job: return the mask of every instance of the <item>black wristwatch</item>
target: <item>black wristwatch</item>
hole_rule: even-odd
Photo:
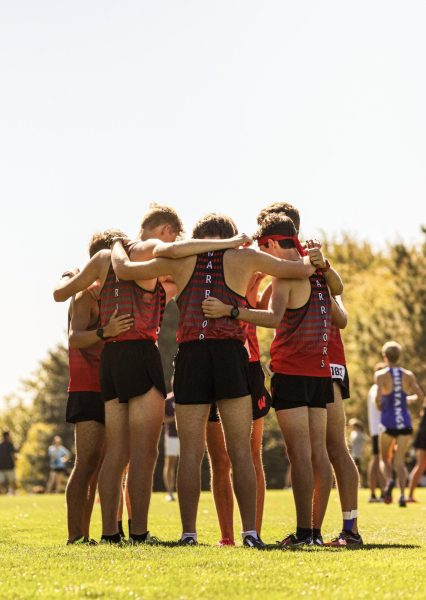
[[[238,317],[240,313],[240,311],[238,307],[239,306],[234,306],[231,310],[230,314],[230,318],[233,319],[239,318]]]
[[[105,340],[108,338],[104,336],[104,328],[101,327],[96,330],[96,334],[100,339]]]

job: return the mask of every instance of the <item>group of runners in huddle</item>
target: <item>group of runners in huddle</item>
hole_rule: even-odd
[[[90,543],[89,526],[97,484],[99,489],[102,515],[102,543],[122,543],[123,474],[127,472],[128,542],[132,544],[155,542],[148,529],[148,514],[160,434],[164,419],[165,382],[157,342],[165,306],[174,297],[179,308],[178,343],[173,382],[180,452],[177,486],[182,526],[180,545],[197,544],[196,520],[200,493],[200,469],[207,442],[212,472],[212,485],[222,536],[220,545],[234,545],[233,490],[240,510],[243,546],[265,549],[261,534],[265,484],[262,462],[263,418],[273,405],[282,431],[292,469],[292,483],[297,519],[296,531],[278,542],[283,548],[303,545],[362,546],[357,523],[359,474],[346,445],[344,399],[349,397],[349,381],[340,330],[346,326],[347,316],[341,298],[343,286],[340,276],[325,258],[316,239],[302,245],[298,238],[300,222],[298,209],[288,203],[274,203],[258,214],[258,229],[253,239],[259,248],[251,248],[252,239],[238,232],[231,218],[213,213],[198,220],[188,241],[181,239],[183,224],[173,208],[153,204],[142,219],[139,240],[132,242],[125,233],[113,229],[94,235],[90,245],[90,260],[82,270],[66,271],[54,292],[56,302],[72,298],[69,315],[70,378],[67,420],[76,425],[76,462],[67,487],[69,543]],[[329,542],[322,542],[321,529],[332,484],[333,468],[342,507],[343,525],[340,534]],[[271,395],[266,390],[255,326],[275,328],[275,336],[270,349]],[[268,274],[273,280],[260,294],[261,283]],[[415,380],[411,378],[408,391],[414,393]]]

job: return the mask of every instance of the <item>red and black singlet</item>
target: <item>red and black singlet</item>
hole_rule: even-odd
[[[198,340],[213,339],[227,339],[240,340],[244,345],[247,335],[247,326],[243,321],[227,318],[209,319],[204,316],[201,305],[204,300],[211,296],[217,298],[226,304],[243,307],[248,307],[247,299],[232,290],[226,285],[223,267],[224,250],[199,254],[193,273],[188,283],[177,299],[180,314],[177,333],[177,343],[181,343]]]
[[[300,375],[318,377],[330,377],[330,366],[328,354],[328,341],[330,333],[331,319],[331,301],[326,282],[323,275],[316,273],[309,278],[311,286],[311,294],[307,303],[302,307],[295,309],[287,309],[282,320],[277,329],[271,348],[271,368],[273,372],[292,375]]]
[[[340,332],[340,329],[336,326],[332,324],[328,341],[328,353],[330,364],[342,365],[346,365],[346,361],[343,343]]]
[[[118,280],[112,267],[110,266],[106,280],[100,293],[100,327],[106,327],[115,309],[118,308],[118,315],[129,314],[134,318],[134,324],[130,329],[113,338],[106,339],[107,343],[130,340],[148,340],[157,341],[164,313],[166,302],[166,293],[158,279],[154,291],[144,290],[134,281]],[[125,244],[125,250],[129,256],[133,244]]]
[[[69,347],[69,371],[70,377],[69,381],[68,392],[101,392],[100,379],[100,358],[104,344],[101,340],[88,348],[73,348]]]
[[[247,336],[246,347],[248,351],[249,357],[249,363],[256,362],[260,362],[260,351],[259,344],[256,331],[256,325],[251,323],[247,323]]]

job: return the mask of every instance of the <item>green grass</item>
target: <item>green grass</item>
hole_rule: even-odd
[[[310,548],[293,551],[274,550],[263,552],[241,548],[216,548],[219,535],[211,494],[203,493],[199,513],[199,541],[203,544],[195,548],[159,547],[66,547],[65,509],[64,496],[34,496],[0,497],[0,597],[9,599],[42,598],[121,598],[142,599],[268,598],[318,597],[331,598],[426,598],[424,568],[426,562],[426,490],[417,490],[420,503],[401,510],[396,504],[388,506],[367,504],[367,491],[362,490],[360,504],[360,528],[367,546],[359,550]],[[291,491],[269,491],[267,495],[263,536],[266,543],[272,543],[294,529],[294,510]],[[180,531],[178,503],[165,503],[164,494],[153,494],[150,526],[151,532],[163,540],[176,541]],[[333,491],[323,530],[326,538],[337,533],[341,523],[337,494]],[[100,513],[96,505],[93,520],[92,536],[100,536]]]

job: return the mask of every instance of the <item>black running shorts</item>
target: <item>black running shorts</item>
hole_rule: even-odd
[[[414,432],[413,431],[412,427],[404,427],[406,428],[398,429],[386,429],[385,428],[384,433],[392,437],[396,437],[404,435],[410,435]]]
[[[105,412],[104,403],[100,392],[82,391],[84,392],[70,392],[68,398],[66,410],[66,422],[74,424],[79,422],[90,421],[95,421],[104,424],[105,422]]]
[[[337,383],[341,390],[342,399],[344,400],[350,398],[350,389],[349,376],[348,371],[345,365],[330,364],[331,374],[332,381]]]
[[[373,455],[375,456],[379,455],[379,436],[377,435],[373,435],[372,437],[371,435],[372,447]]]
[[[416,449],[421,450],[426,450],[426,410],[425,408],[419,427],[419,429],[416,435],[413,445]]]
[[[181,343],[175,359],[174,388],[175,404],[210,404],[219,400],[231,399],[250,395],[249,382],[249,365],[248,354],[243,344],[237,340],[224,340],[209,339],[205,340]]]
[[[301,407],[318,408],[326,408],[326,405],[334,401],[333,394],[333,390],[331,377],[314,377],[298,375],[288,375],[275,373],[272,378],[271,382],[272,396],[272,404],[276,411]]]
[[[154,386],[165,398],[167,394],[160,354],[158,348],[152,340],[130,340],[128,341],[106,343],[101,356],[101,384],[103,401],[107,401],[118,398],[121,403],[126,403],[132,398],[146,394]]]
[[[267,415],[272,405],[272,399],[264,384],[265,380],[265,375],[260,362],[249,362],[249,386],[252,399],[253,415],[253,422]],[[212,403],[208,421],[211,422],[220,422],[220,418],[216,403]]]

